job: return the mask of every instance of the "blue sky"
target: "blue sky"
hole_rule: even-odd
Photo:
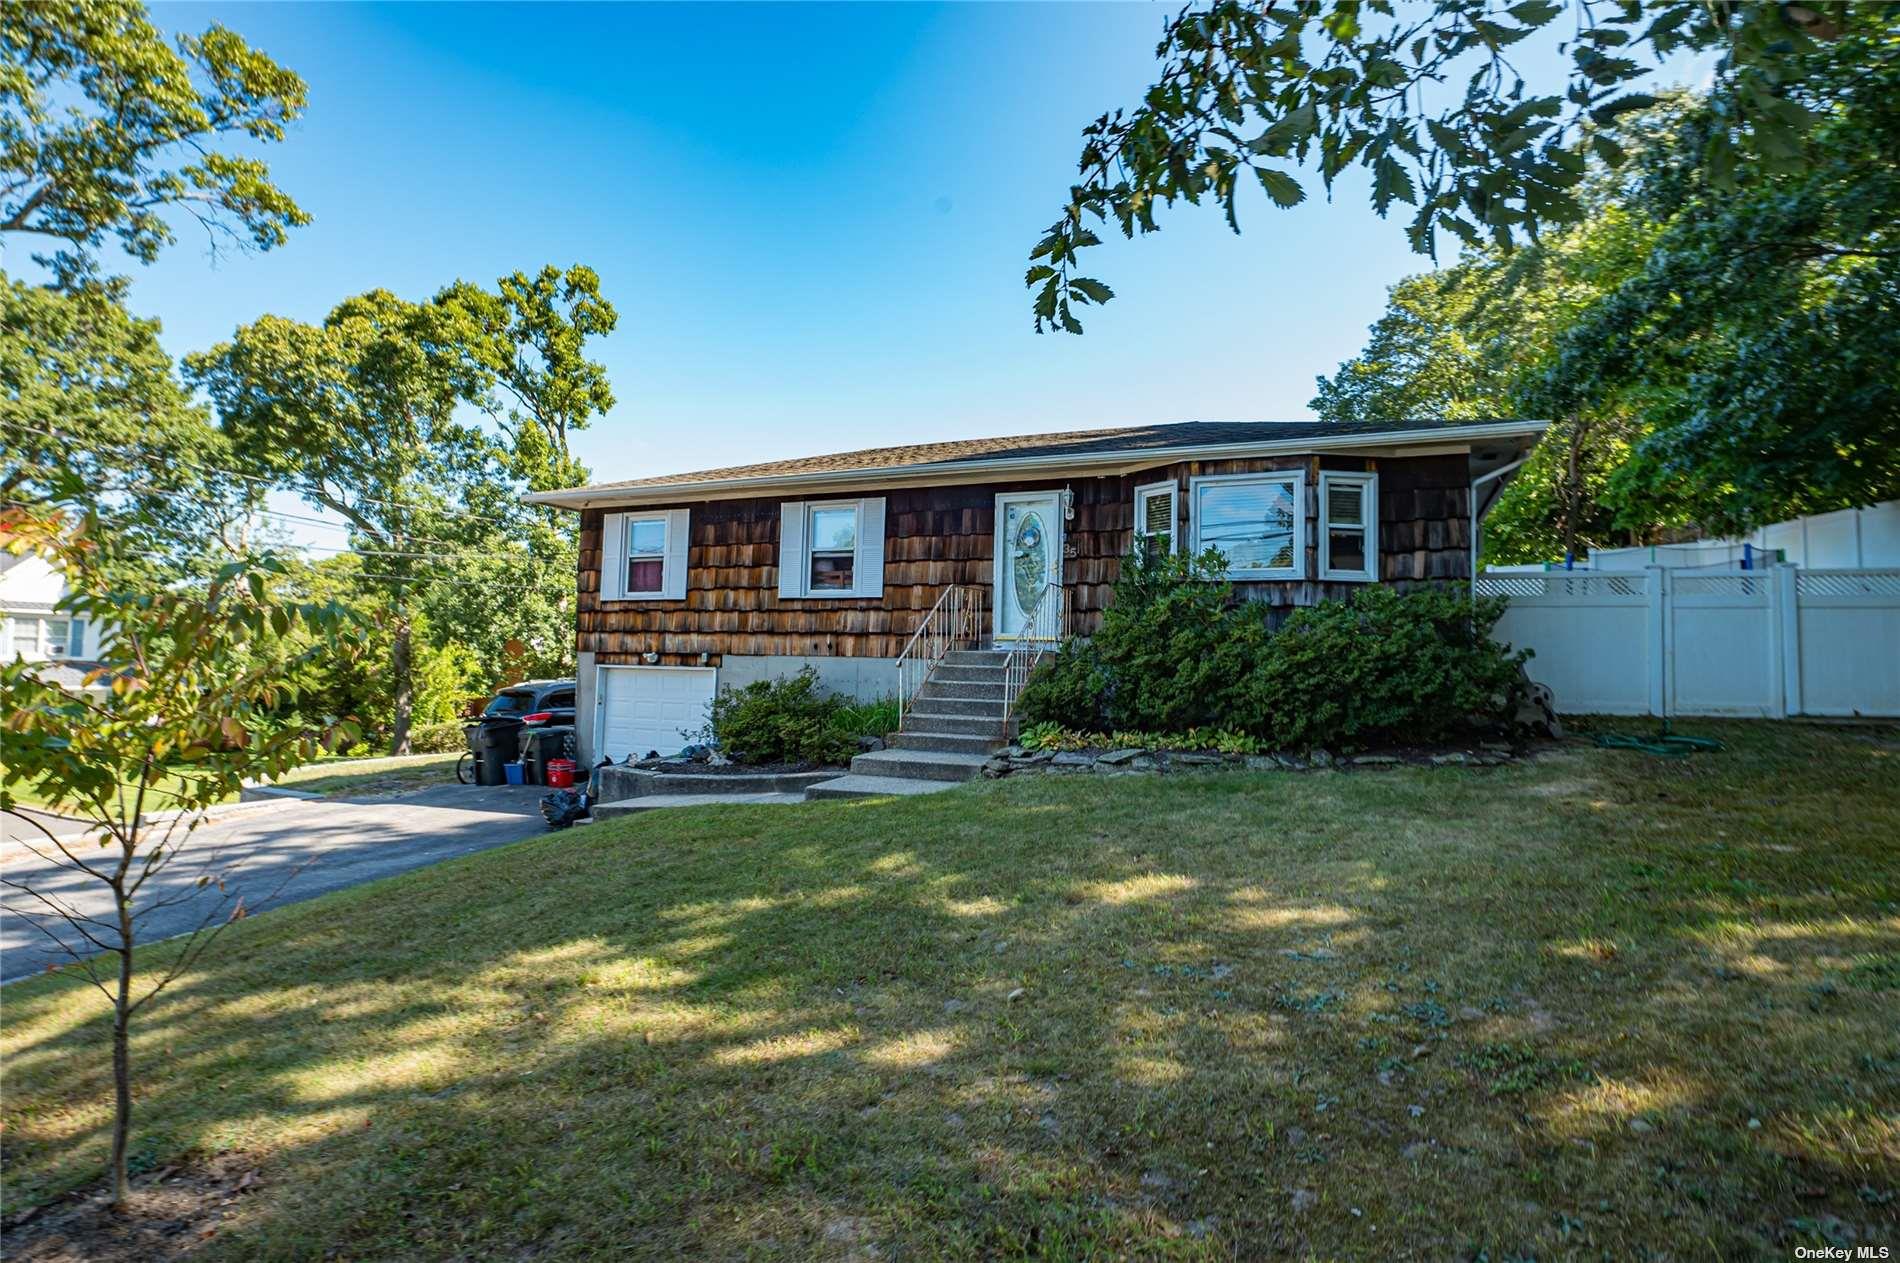
[[[1137,99],[1154,74],[1153,49],[1168,8],[1145,5],[403,6],[174,5],[154,10],[168,31],[225,22],[308,80],[309,113],[269,155],[278,180],[315,218],[280,250],[212,261],[188,230],[157,265],[135,270],[133,308],[163,319],[168,348],[180,354],[209,345],[266,311],[314,322],[344,296],[379,285],[417,299],[460,277],[487,284],[506,272],[581,261],[596,268],[621,323],[592,353],[607,365],[619,404],[575,443],[597,478],[619,478],[855,447],[988,434],[1201,419],[1291,419],[1305,416],[1314,378],[1357,350],[1389,284],[1427,262],[1409,253],[1400,223],[1373,216],[1357,178],[1284,212],[1248,189],[1236,238],[1215,212],[1183,207],[1166,215],[1161,234],[1097,248],[1093,271],[1116,288],[1118,300],[1085,316],[1087,336],[1034,335],[1021,279],[1029,249],[1060,208],[1087,120]]]

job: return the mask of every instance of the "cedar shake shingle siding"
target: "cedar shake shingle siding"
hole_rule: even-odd
[[[600,602],[601,529],[605,508],[582,510],[578,603],[579,648],[603,663],[634,662],[653,652],[664,665],[719,664],[722,654],[895,657],[948,584],[974,585],[988,594],[993,580],[995,498],[999,492],[1067,488],[1074,494],[1073,519],[1064,523],[1064,577],[1073,632],[1090,635],[1111,598],[1122,557],[1132,548],[1135,486],[1173,479],[1180,487],[1178,528],[1186,540],[1190,477],[1294,468],[1306,470],[1306,574],[1318,575],[1318,472],[1374,470],[1379,474],[1378,573],[1384,581],[1457,580],[1469,578],[1469,458],[1460,455],[1367,457],[1337,454],[1184,461],[1113,476],[1076,475],[879,489],[886,500],[882,597],[785,599],[778,595],[780,504],[785,499],[816,498],[800,492],[723,499],[680,499],[644,506],[690,509],[685,599]],[[1292,607],[1347,595],[1366,585],[1310,579],[1239,583],[1241,594],[1269,605],[1276,620]],[[811,462],[782,462],[689,476],[700,483]],[[1177,445],[1182,427],[1156,427],[1155,447]],[[1098,435],[1037,436],[1078,446],[1108,442]],[[667,486],[662,479],[598,485],[595,489]],[[969,444],[931,445],[961,453],[944,459],[969,460]],[[875,462],[919,449],[879,449]],[[1113,431],[1118,451],[1129,447],[1129,431]],[[865,453],[848,453],[828,461],[862,459]]]

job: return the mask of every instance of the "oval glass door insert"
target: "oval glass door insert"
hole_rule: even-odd
[[[1047,586],[1049,568],[1048,545],[1045,529],[1038,513],[1032,509],[1023,514],[1012,541],[1012,580],[1017,604],[1025,623],[1031,618]]]

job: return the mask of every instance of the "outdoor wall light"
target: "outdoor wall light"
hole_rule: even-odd
[[[645,663],[649,665],[657,663],[660,655],[656,652],[649,651],[642,654],[642,658]]]
[[[1065,487],[1062,494],[1062,508],[1065,521],[1072,521],[1074,517],[1074,493],[1072,487]]]

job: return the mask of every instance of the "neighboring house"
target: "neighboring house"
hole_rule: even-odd
[[[44,558],[33,553],[17,555],[0,553],[0,661],[24,660],[46,664],[35,673],[75,693],[85,688],[86,678],[97,665],[90,657],[97,652],[100,629],[56,609],[67,592],[62,574]],[[95,683],[94,692],[104,688]]]
[[[96,647],[84,623],[55,610],[58,602],[67,594],[62,574],[44,558],[32,553],[17,555],[0,553],[0,640],[0,661],[22,657],[30,661],[82,659]]]
[[[952,605],[971,615],[960,647],[1006,650],[1030,635],[1046,640],[1093,631],[1111,597],[1122,558],[1136,546],[1176,550],[1221,549],[1241,593],[1273,607],[1273,616],[1377,582],[1470,580],[1478,522],[1544,429],[1541,421],[1395,423],[1193,423],[961,441],[879,449],[587,486],[527,498],[581,512],[578,588],[578,730],[587,760],[676,750],[703,725],[713,690],[815,667],[826,686],[865,699],[898,692],[898,663],[927,619],[941,628]],[[975,681],[1005,669],[1000,655],[960,659]],[[977,713],[977,700],[941,708],[947,741],[973,726],[949,724],[950,712]]]

